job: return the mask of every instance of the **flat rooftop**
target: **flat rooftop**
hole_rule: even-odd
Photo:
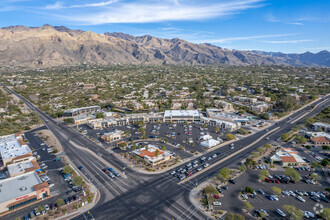
[[[2,136],[0,138],[0,152],[2,159],[8,159],[24,155],[28,153],[31,153],[31,149],[25,143],[23,146],[14,134],[10,135]]]
[[[31,172],[16,177],[10,178],[4,180],[0,180],[0,203],[20,197],[28,194],[35,191],[33,187],[35,185],[42,183],[42,182],[39,177],[35,172]]]
[[[36,160],[35,159],[34,157],[30,157],[29,160],[25,161],[19,163],[11,164],[7,166],[9,174],[11,175],[9,176],[13,176],[14,174],[22,172],[26,170],[27,169],[35,167],[33,166],[35,165],[31,162]]]
[[[74,108],[66,110],[65,109],[65,113],[71,113],[75,111],[83,110],[93,108],[102,108],[99,106],[88,106],[88,107]]]
[[[200,117],[200,114],[198,110],[165,110],[164,116],[167,117],[176,117],[185,116],[196,117]]]

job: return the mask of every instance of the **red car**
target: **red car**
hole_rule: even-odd
[[[188,177],[192,175],[192,172],[190,172],[188,173],[187,174]]]
[[[220,199],[220,195],[214,195],[213,197],[216,199]]]
[[[276,183],[280,183],[280,181],[276,179],[275,182]]]

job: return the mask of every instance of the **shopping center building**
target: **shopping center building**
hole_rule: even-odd
[[[30,172],[28,173],[11,178],[8,178],[0,181],[0,213],[18,208],[22,206],[43,198],[50,195],[48,182],[42,182],[37,173],[35,172]]]

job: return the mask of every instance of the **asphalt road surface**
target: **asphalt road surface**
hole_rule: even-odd
[[[83,136],[73,129],[61,123],[58,123],[49,116],[35,107],[26,99],[8,88],[4,85],[8,90],[23,100],[30,108],[38,113],[45,122],[46,125],[54,134],[63,147],[64,151],[76,167],[82,165],[84,173],[89,180],[100,190],[101,197],[96,206],[89,211],[95,219],[193,219],[207,219],[207,217],[192,204],[189,199],[189,194],[194,185],[189,181],[182,184],[178,184],[178,180],[167,173],[150,175],[139,173],[128,167],[124,170],[124,165],[117,157]],[[208,162],[211,164],[230,155],[240,148],[248,145],[254,142],[266,133],[270,133],[267,140],[264,138],[238,154],[214,167],[204,172],[195,173],[193,178],[195,182],[201,183],[214,175],[219,169],[236,165],[251,152],[264,144],[278,139],[283,133],[287,132],[306,118],[315,115],[330,103],[328,95],[325,100],[319,100],[314,104],[323,103],[312,110],[308,107],[304,108],[287,118],[268,128],[268,132],[262,131],[235,142],[235,148],[231,150],[229,144],[220,149],[222,155]],[[125,171],[127,178],[123,177],[112,179],[100,170],[106,166],[97,156],[86,149],[96,152],[101,152],[105,160],[112,165],[115,170],[121,171]],[[85,219],[90,216],[87,212],[74,219]],[[210,152],[205,156],[209,156],[220,150],[214,150]],[[309,113],[301,119],[296,121],[294,120],[305,114]],[[82,146],[77,149],[76,145]],[[184,167],[187,163],[180,167]]]

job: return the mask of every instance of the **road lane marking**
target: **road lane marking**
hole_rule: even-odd
[[[252,143],[241,149],[235,152],[229,156],[224,158],[223,159],[216,162],[206,168],[205,168],[201,171],[198,173],[200,174],[212,168],[229,159],[235,156],[245,150],[252,146],[261,140],[265,137],[278,130],[281,127],[277,127],[263,135]],[[191,179],[194,175],[192,175],[192,176],[185,179],[178,184],[180,184],[184,183]]]

